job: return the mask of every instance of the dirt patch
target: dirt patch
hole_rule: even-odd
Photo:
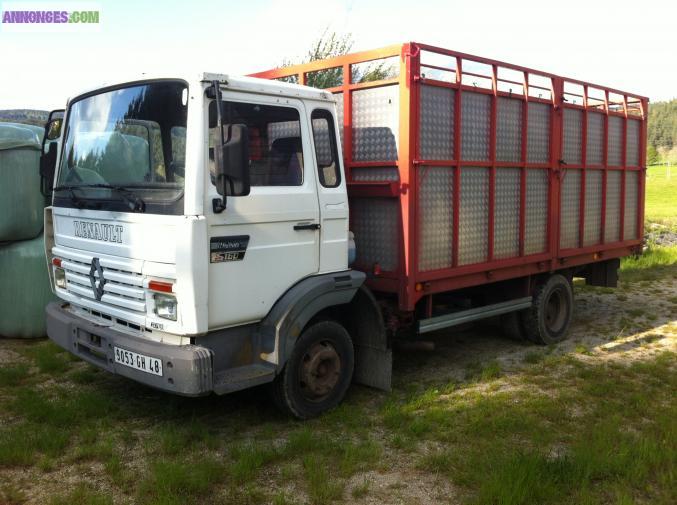
[[[440,503],[458,503],[458,494],[446,479],[430,473],[392,470],[393,471],[379,472],[373,471],[354,475],[348,482],[346,488],[346,495],[352,497],[346,500],[350,503],[380,504],[405,505],[405,504],[436,505]]]

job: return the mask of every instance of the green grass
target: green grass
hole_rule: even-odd
[[[70,355],[50,341],[46,341],[41,343],[33,345],[26,350],[26,354],[34,359],[35,363],[40,371],[52,375],[60,375],[69,370],[73,359]]]
[[[189,399],[164,394],[76,362],[50,343],[6,343],[21,357],[0,367],[0,504],[22,503],[30,493],[13,477],[18,471],[27,479],[51,483],[67,471],[71,487],[46,499],[49,504],[108,504],[116,495],[146,504],[317,504],[381,502],[400,499],[400,489],[417,485],[424,474],[453,487],[454,500],[463,505],[562,505],[570,503],[647,503],[662,505],[676,503],[677,404],[672,394],[677,388],[677,356],[669,352],[646,356],[637,362],[603,362],[598,357],[623,352],[577,340],[571,347],[530,348],[517,363],[503,369],[495,356],[474,355],[449,374],[443,363],[459,358],[443,346],[433,355],[420,357],[421,363],[404,369],[396,355],[395,389],[388,394],[361,387],[352,387],[345,404],[321,418],[299,423],[277,413],[260,389],[230,396]],[[661,307],[627,305],[637,291],[653,297],[664,308],[677,306],[677,298],[652,280],[677,275],[677,251],[653,246],[643,256],[624,259],[621,267],[622,291],[610,297],[605,289],[588,288],[584,297],[598,297],[621,308],[617,327],[594,329],[612,341],[650,323]],[[635,346],[648,346],[660,339],[674,338],[675,323],[635,339]],[[393,488],[379,485],[380,474],[399,475]],[[594,307],[583,304],[579,318],[595,322]],[[448,502],[428,488],[434,502]]]
[[[621,281],[632,282],[657,280],[677,275],[677,247],[651,246],[642,254],[637,256],[629,256],[621,259],[620,277]]]
[[[12,387],[20,385],[29,375],[29,368],[27,364],[16,364],[18,365],[3,366],[0,370],[0,387],[7,386]]]
[[[151,463],[149,475],[139,484],[138,498],[140,503],[155,504],[175,504],[179,505],[195,503],[203,503],[202,498],[207,495],[215,484],[226,479],[226,467],[219,461],[212,458],[205,458],[186,464],[185,457],[180,460],[159,460]]]
[[[75,489],[65,494],[60,494],[52,498],[49,503],[52,505],[113,505],[113,498],[97,491],[84,484],[79,484]]]
[[[653,166],[648,167],[646,181],[646,194],[645,199],[646,203],[645,214],[646,221],[653,222],[657,222],[677,226],[677,167],[671,167],[671,178],[667,178],[667,167],[663,166]]]

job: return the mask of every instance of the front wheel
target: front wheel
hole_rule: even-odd
[[[351,382],[354,368],[354,351],[351,339],[345,328],[335,321],[321,321],[313,324],[304,330],[295,345],[291,355],[283,369],[272,384],[273,396],[276,404],[284,411],[300,419],[308,419],[319,415],[337,406],[343,399]]]
[[[573,316],[573,291],[571,283],[563,276],[559,274],[554,274],[536,288],[534,293],[532,307],[520,312],[520,316],[525,336],[534,343],[547,345],[563,341],[566,337]]]

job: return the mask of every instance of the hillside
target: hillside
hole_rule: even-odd
[[[0,110],[0,122],[12,122],[36,125],[39,126],[44,126],[49,114],[49,111],[29,109],[10,109],[8,110]]]

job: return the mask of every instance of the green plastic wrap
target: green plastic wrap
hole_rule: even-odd
[[[33,239],[10,244],[0,245],[0,277],[1,281],[0,298],[0,336],[12,338],[39,338],[45,336],[45,305],[56,298],[51,291],[44,249],[43,235]]]
[[[39,165],[41,144],[40,127],[10,123],[0,123],[0,242],[24,240],[34,238],[41,232],[43,225],[43,209],[45,205],[45,199],[40,191]]]

